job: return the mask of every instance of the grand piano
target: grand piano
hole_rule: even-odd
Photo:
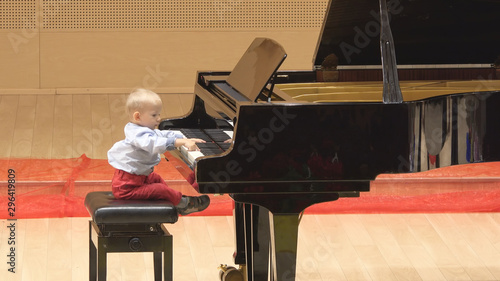
[[[381,173],[413,173],[447,166],[500,160],[500,82],[497,69],[500,52],[500,33],[496,23],[500,8],[500,1],[398,1],[334,0],[328,6],[312,69],[304,71],[279,71],[280,67],[288,54],[280,44],[269,38],[256,38],[231,72],[199,72],[196,77],[195,98],[191,112],[184,117],[163,120],[158,128],[181,131],[186,137],[197,137],[207,139],[197,152],[189,152],[182,148],[167,155],[167,159],[180,158],[195,175],[200,194],[229,194],[235,202],[236,248],[234,258],[245,280],[295,280],[298,231],[301,213],[311,205],[347,197],[358,197],[361,192],[370,192],[370,183]],[[221,273],[222,281],[228,275]]]

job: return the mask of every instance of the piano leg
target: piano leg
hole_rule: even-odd
[[[270,212],[264,208],[256,205],[240,203],[236,202],[235,206],[234,215],[236,231],[236,250],[234,256],[235,264],[246,265],[245,277],[247,281],[268,280],[269,272],[270,253],[269,242],[270,237],[269,222],[269,216]]]
[[[246,237],[245,232],[245,205],[247,205],[243,203],[235,202],[235,206],[233,212],[233,216],[235,228],[235,244],[236,248],[233,256],[235,264],[240,265],[246,265],[246,258],[245,239],[240,239]]]
[[[272,273],[271,280],[295,280],[296,272],[297,245],[298,239],[299,214],[270,214],[271,234],[271,250]]]
[[[243,204],[244,214],[243,218],[244,222],[244,235],[235,237],[244,237],[244,243],[246,252],[245,259],[246,269],[246,281],[270,280],[272,281],[287,280],[295,280],[299,219],[299,214],[273,214],[263,207],[249,204]],[[240,240],[236,245],[242,245]],[[271,262],[271,267],[268,266]]]
[[[251,281],[255,280],[254,277],[255,270],[254,265],[254,253],[255,247],[254,242],[255,244],[254,233],[254,219],[252,205],[250,204],[244,204],[243,210],[244,212],[244,236],[245,250],[246,256],[245,254],[246,270],[246,280]]]
[[[256,206],[259,206],[259,219],[258,224],[253,220],[248,219],[244,224],[245,229],[251,228],[250,234],[236,233],[236,241],[244,239],[246,244],[250,243],[253,246],[245,248],[250,254],[247,253],[247,257],[251,257],[251,261],[252,267],[247,267],[248,275],[248,281],[258,281],[262,280],[281,281],[294,281],[296,277],[297,261],[297,248],[299,224],[299,216],[302,211],[313,204],[337,200],[339,197],[339,193],[325,193],[319,194],[311,193],[309,194],[289,194],[285,196],[281,194],[276,195],[268,194],[264,195],[238,194],[231,194],[236,204],[249,205],[254,207],[248,207],[247,212],[257,212]],[[260,256],[257,256],[256,250],[252,241],[259,241],[258,251]],[[237,229],[238,227],[237,220],[243,220],[243,216],[235,217]],[[263,278],[253,279],[257,276],[268,276]],[[257,271],[261,272],[266,275],[257,275]],[[259,262],[266,261],[262,264],[257,264],[257,259]],[[268,244],[263,243],[264,239],[268,241]],[[258,228],[253,232],[253,227]],[[268,219],[262,219],[267,215]]]
[[[266,280],[269,274],[268,270],[270,261],[270,239],[269,216],[270,213],[266,208],[255,205],[252,205],[253,215],[252,225],[253,255],[253,262],[254,280]]]

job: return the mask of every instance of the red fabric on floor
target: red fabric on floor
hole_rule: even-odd
[[[421,173],[386,175],[380,175],[371,185],[371,191],[362,193],[359,198],[342,198],[336,201],[319,204],[309,207],[305,212],[311,214],[340,213],[425,213],[448,212],[500,212],[500,162],[494,162],[448,167]],[[84,155],[73,159],[0,159],[0,219],[16,218],[89,217],[83,203],[86,193],[93,191],[110,191],[110,181],[114,170],[105,160],[91,159]],[[185,179],[187,171],[178,171],[179,167],[173,162],[162,161],[155,170],[163,176],[169,185],[187,195],[196,195],[197,193]],[[207,210],[189,216],[232,215],[233,202],[228,195],[215,196],[211,195],[211,204]],[[10,217],[9,206],[8,183],[9,169],[15,171],[15,216]]]
[[[105,159],[90,159],[85,154],[80,157],[72,159],[0,159],[1,176],[0,181],[0,219],[8,219],[67,217],[85,217],[89,216],[84,204],[84,199],[87,193],[93,191],[111,191],[110,183],[114,170]],[[168,161],[162,161],[154,170],[164,177],[169,185],[185,194],[196,195],[197,193],[178,171]],[[191,215],[225,215],[231,213],[233,203],[229,196],[213,196],[211,206],[202,213]],[[15,171],[15,211],[9,210],[8,204],[10,196],[8,194],[8,183],[9,169]],[[11,212],[16,216],[10,216]]]
[[[337,201],[310,206],[305,213],[419,213],[484,212],[500,212],[500,162],[489,162],[445,167],[424,172],[404,174],[386,174],[380,175],[370,184],[370,192],[362,192],[358,198],[341,198]]]

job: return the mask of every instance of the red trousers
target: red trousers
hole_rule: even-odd
[[[159,174],[152,172],[149,176],[141,175],[136,175],[120,170],[116,169],[112,181],[112,190],[113,194],[117,199],[160,200],[167,200],[175,205],[179,204],[182,196],[182,193],[169,187]]]

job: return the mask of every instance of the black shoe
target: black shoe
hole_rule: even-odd
[[[187,206],[181,208],[177,207],[177,210],[179,214],[183,215],[187,215],[192,213],[201,211],[205,209],[209,206],[210,202],[210,199],[208,195],[204,195],[196,197],[188,196],[184,196],[183,194],[183,197],[187,199]]]

